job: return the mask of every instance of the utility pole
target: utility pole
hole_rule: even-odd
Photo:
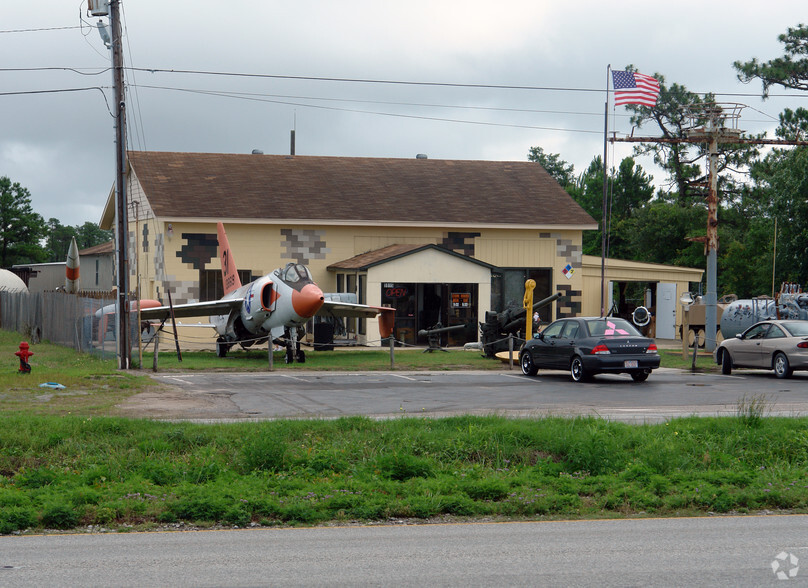
[[[115,191],[116,213],[117,293],[116,307],[118,320],[117,327],[118,359],[118,368],[123,370],[131,367],[131,348],[129,336],[129,310],[128,295],[129,283],[127,202],[125,179],[126,149],[124,76],[123,69],[122,32],[120,17],[120,0],[110,0],[109,5],[110,13],[112,64],[114,98],[113,111],[115,123],[116,169]]]
[[[746,105],[731,103],[705,103],[698,105],[694,105],[688,115],[693,121],[693,127],[684,131],[686,137],[680,138],[626,137],[608,139],[613,142],[699,143],[708,144],[708,186],[707,203],[708,213],[706,237],[697,239],[705,242],[705,250],[707,265],[707,280],[705,296],[705,350],[713,351],[716,345],[717,327],[717,305],[718,197],[717,185],[718,175],[718,144],[808,145],[808,141],[796,141],[741,138],[742,132],[737,127],[741,111]]]
[[[718,192],[717,188],[718,172],[718,143],[735,143],[743,133],[736,127],[743,105],[721,105],[708,103],[693,110],[690,115],[696,122],[703,122],[702,126],[689,129],[684,133],[688,139],[708,144],[708,187],[707,204],[708,214],[706,240],[705,244],[707,279],[705,298],[705,351],[713,351],[716,345],[717,325],[717,282],[718,220]],[[732,126],[726,126],[727,121],[733,122]]]

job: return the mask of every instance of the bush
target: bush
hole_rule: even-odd
[[[60,529],[71,529],[77,526],[81,518],[78,512],[73,508],[65,504],[59,503],[54,503],[46,506],[43,511],[41,519],[42,525],[47,528]]]
[[[6,534],[22,530],[37,526],[37,519],[35,511],[28,507],[8,507],[0,510],[0,534]]]
[[[379,457],[376,462],[378,470],[386,477],[393,480],[402,481],[417,477],[421,477],[426,478],[432,476],[432,467],[430,462],[426,459],[406,454],[393,454]]]
[[[504,481],[497,479],[484,479],[467,482],[463,487],[463,491],[471,498],[475,500],[480,500],[497,501],[501,500],[507,496],[509,492],[508,486]]]

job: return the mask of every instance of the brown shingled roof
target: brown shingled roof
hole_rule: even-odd
[[[129,152],[129,161],[157,217],[232,218],[353,222],[454,223],[468,225],[561,225],[596,229],[594,221],[539,164],[530,162],[470,161],[421,159],[360,158],[269,155],[151,152]]]
[[[366,270],[373,266],[423,250],[433,249],[450,256],[458,257],[482,266],[493,268],[490,264],[481,261],[444,248],[434,244],[394,244],[375,250],[369,251],[327,266],[327,270]]]
[[[109,241],[104,243],[84,249],[79,251],[79,255],[93,255],[110,253],[114,253],[114,241]]]

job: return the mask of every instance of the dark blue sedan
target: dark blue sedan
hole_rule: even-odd
[[[660,367],[660,357],[654,340],[644,336],[627,320],[614,317],[580,317],[560,319],[550,324],[521,347],[519,358],[523,374],[534,377],[539,369],[558,369],[569,370],[572,380],[576,382],[584,381],[599,373],[628,373],[636,383],[645,381],[653,369]]]

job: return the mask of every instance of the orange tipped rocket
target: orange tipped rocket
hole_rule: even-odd
[[[65,292],[70,293],[75,293],[79,291],[80,287],[80,261],[78,249],[75,237],[73,237],[67,254],[66,267]]]

